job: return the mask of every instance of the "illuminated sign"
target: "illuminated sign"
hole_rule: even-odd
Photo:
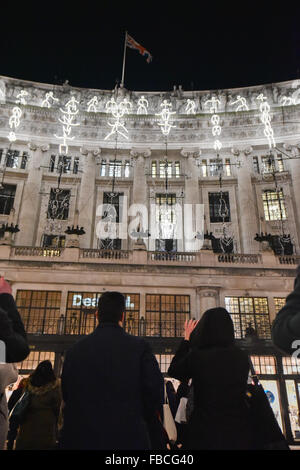
[[[73,294],[72,302],[72,306],[75,307],[82,307],[80,306],[89,307],[97,307],[98,305],[98,301],[101,295],[101,294],[95,297],[85,297],[84,299],[82,294]]]

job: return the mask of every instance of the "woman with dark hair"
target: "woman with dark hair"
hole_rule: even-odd
[[[57,435],[57,424],[61,402],[61,391],[60,380],[56,378],[50,361],[42,361],[33,373],[29,378],[25,389],[30,393],[30,402],[25,414],[23,421],[20,425],[15,448],[17,450],[47,450],[54,449],[56,445]]]
[[[206,311],[199,322],[192,320],[185,322],[185,337],[172,361],[168,371],[170,376],[182,381],[192,378],[193,388],[193,410],[187,426],[183,445],[183,449],[194,450],[230,450],[251,449],[252,436],[249,413],[245,398],[249,371],[248,355],[235,345],[233,321],[225,308],[214,308]]]

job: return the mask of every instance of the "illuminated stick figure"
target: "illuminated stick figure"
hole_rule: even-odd
[[[46,93],[45,98],[42,102],[41,105],[43,107],[51,108],[51,104],[49,100],[52,100],[54,102],[59,102],[59,99],[54,97],[53,94],[52,90],[51,92]]]
[[[98,98],[95,96],[87,103],[88,107],[87,112],[97,112],[97,108],[95,108],[99,105]]]
[[[147,107],[148,109],[149,104],[147,99],[143,96],[137,101],[138,107],[137,114],[148,114]]]
[[[187,101],[186,110],[186,114],[196,114],[195,107],[196,109],[196,104],[194,100],[192,100],[188,99]]]
[[[212,113],[216,113],[218,112],[218,108],[221,103],[220,100],[214,97],[210,98],[212,99],[207,100],[204,104],[204,106],[207,106],[208,103],[211,103],[210,112]]]
[[[230,105],[234,105],[238,103],[239,103],[236,109],[235,108],[235,112],[241,111],[243,110],[248,111],[249,109],[247,102],[245,98],[238,95],[236,101],[231,102]]]
[[[16,105],[17,104],[27,105],[27,101],[26,101],[25,97],[29,95],[29,93],[27,91],[23,90],[17,95]]]

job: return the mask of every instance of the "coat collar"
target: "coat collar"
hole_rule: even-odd
[[[111,322],[100,322],[97,327],[98,328],[108,328],[106,327],[114,328],[118,328],[119,330],[123,330],[123,329],[119,324]]]

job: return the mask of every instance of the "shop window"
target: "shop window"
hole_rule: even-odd
[[[225,159],[225,175],[227,176],[231,176],[231,168],[230,159]]]
[[[171,178],[172,176],[172,162],[170,161],[160,161],[159,165],[160,177],[161,178],[167,178],[165,177]]]
[[[84,335],[92,333],[98,324],[96,314],[98,303],[101,293],[89,292],[68,292],[66,313],[65,334],[72,335]],[[125,308],[124,327],[127,332],[131,334],[138,335],[139,333],[140,298],[139,294],[124,293],[125,299]]]
[[[266,297],[225,297],[225,307],[231,315],[234,324],[235,336],[237,338],[244,338],[246,333],[246,329],[250,327],[254,329],[259,338],[266,339],[271,339],[271,330],[269,314],[268,301]]]
[[[41,291],[19,290],[17,291],[16,302],[17,306],[24,324],[25,329],[27,333],[38,334],[56,334],[58,333],[60,314],[61,292],[55,291]]]
[[[277,297],[272,300],[274,300],[275,308],[275,313],[277,314],[284,306],[286,302],[286,298],[284,297]]]
[[[277,162],[278,172],[284,172],[284,166],[283,159],[281,154],[277,154]]]
[[[300,374],[300,359],[299,359],[292,357],[283,357],[282,360],[283,373],[286,375]]]
[[[254,367],[255,373],[258,375],[275,375],[276,373],[276,364],[275,357],[273,356],[251,356],[251,360]]]
[[[121,199],[124,194],[120,193],[104,192],[103,195],[103,205],[107,205],[104,209],[103,217],[112,222],[119,223],[121,218],[120,209],[121,211]]]
[[[57,169],[57,173],[61,173],[60,172],[68,174],[71,173],[71,157],[65,156],[59,156],[58,161]]]
[[[21,163],[20,168],[22,169],[26,169],[27,164],[28,160],[28,154],[27,152],[23,152],[21,159]]]
[[[284,200],[283,191],[281,190],[278,192],[274,190],[265,190],[262,195],[265,219],[267,221],[279,220],[283,220],[287,218],[286,215],[285,202]]]
[[[100,176],[102,177],[106,176],[106,160],[104,159],[101,160],[100,172]]]
[[[163,295],[147,294],[146,299],[145,335],[145,336],[168,337],[182,337],[183,335],[185,321],[190,315],[190,297],[187,295]]]
[[[52,367],[54,367],[55,356],[55,352],[43,351],[31,351],[26,359],[20,363],[16,365],[19,371],[19,372],[26,371],[30,372],[34,371],[39,364],[39,363],[43,361],[48,360],[52,363]]]
[[[178,178],[180,177],[180,163],[181,162],[177,161],[175,163],[175,177]]]
[[[264,173],[266,174],[275,172],[275,163],[274,156],[272,155],[270,156],[262,156],[261,159],[262,169],[262,173]]]
[[[0,214],[7,215],[9,215],[12,208],[13,208],[16,190],[16,185],[11,185],[3,184],[1,189],[0,190]]]
[[[128,178],[130,175],[130,163],[129,161],[125,161],[124,176],[126,178]]]
[[[103,250],[121,250],[121,244],[122,240],[117,238],[115,239],[105,238],[107,239],[98,239],[98,249]]]
[[[210,221],[211,223],[230,222],[230,213],[229,192],[218,192],[214,193],[208,193],[209,203]]]

